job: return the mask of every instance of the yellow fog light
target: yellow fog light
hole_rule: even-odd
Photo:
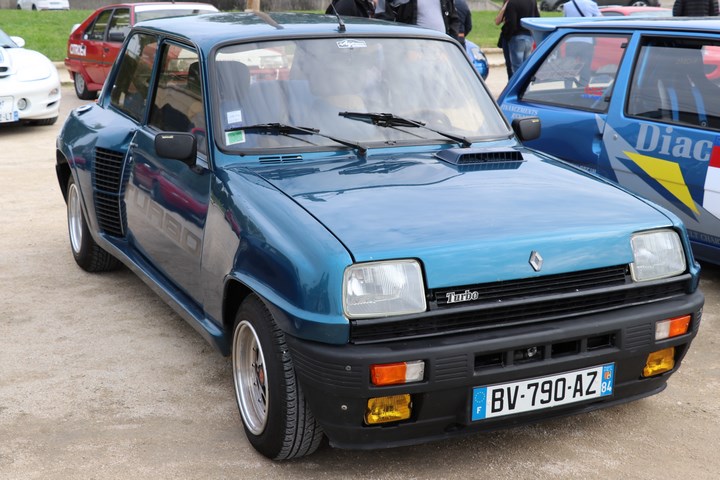
[[[675,364],[674,358],[675,354],[675,347],[671,347],[651,353],[648,357],[643,372],[643,377],[649,377],[663,373],[672,370]]]
[[[408,419],[411,413],[411,398],[409,394],[372,398],[368,400],[365,418],[365,422],[369,425],[398,421]]]

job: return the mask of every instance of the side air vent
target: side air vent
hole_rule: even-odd
[[[259,158],[259,162],[263,164],[272,164],[293,163],[302,162],[302,155],[276,155],[274,156],[264,156]]]
[[[95,151],[94,183],[95,189],[95,205],[98,222],[102,230],[107,234],[115,236],[123,236],[126,219],[124,204],[122,198],[124,182],[123,177],[124,153],[97,147]]]
[[[521,152],[516,150],[501,148],[463,149],[452,148],[440,151],[435,155],[440,159],[446,162],[460,166],[480,166],[484,165],[507,168],[517,168],[517,163],[525,161],[524,160]]]

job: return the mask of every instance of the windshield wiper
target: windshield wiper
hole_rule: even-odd
[[[422,128],[433,132],[459,143],[464,148],[470,147],[473,144],[466,137],[460,136],[430,127],[423,122],[398,116],[391,113],[350,112],[346,111],[338,113],[340,116],[354,120],[363,121],[381,127],[405,127]]]
[[[244,131],[252,131],[269,132],[287,136],[294,134],[301,134],[316,135],[346,146],[356,149],[359,155],[365,156],[367,152],[367,147],[355,142],[323,134],[319,129],[314,128],[281,123],[264,123],[245,126],[239,126],[226,129],[225,132]]]

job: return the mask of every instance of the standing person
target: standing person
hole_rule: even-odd
[[[495,19],[496,26],[502,23],[501,36],[500,42],[507,62],[509,59],[508,77],[510,78],[519,68],[532,51],[533,39],[530,31],[521,26],[520,19],[527,17],[539,17],[540,15],[535,0],[506,0]]]
[[[339,15],[363,17],[370,18],[374,16],[375,9],[376,7],[373,1],[369,0],[332,0],[331,5],[326,10],[325,14],[333,14],[337,13]]]
[[[593,17],[600,16],[601,14],[597,5],[593,0],[570,0],[564,4],[563,13],[565,17]]]
[[[718,0],[675,0],[672,10],[673,16],[700,17],[701,16],[718,16]]]
[[[472,29],[472,15],[466,0],[454,0],[455,7],[459,20],[459,30],[458,35],[462,43],[464,43],[464,39],[468,36]]]
[[[386,0],[385,16],[402,23],[413,24],[418,26],[443,32],[460,41],[459,33],[460,29],[460,23],[458,15],[455,8],[455,2],[452,0]]]

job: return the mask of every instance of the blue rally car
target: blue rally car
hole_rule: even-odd
[[[235,395],[247,437],[256,450],[275,460],[312,454],[325,435],[334,447],[366,449],[407,445],[602,408],[659,393],[680,364],[698,330],[704,301],[686,231],[676,216],[607,182],[551,157],[523,148],[518,139],[537,135],[536,118],[507,123],[460,45],[445,35],[415,27],[319,15],[236,13],[147,21],[132,28],[97,102],[75,109],[69,116],[57,140],[57,177],[66,202],[71,251],[78,265],[89,272],[129,267],[222,353],[231,356]]]
[[[612,18],[600,19],[525,19],[524,24],[534,31],[538,45],[536,52],[512,79],[498,100],[507,118],[539,117],[543,126],[540,137],[526,145],[577,164],[586,169],[600,174],[639,194],[668,208],[678,215],[687,227],[696,257],[720,265],[720,21],[716,19],[648,18],[636,20]]]

